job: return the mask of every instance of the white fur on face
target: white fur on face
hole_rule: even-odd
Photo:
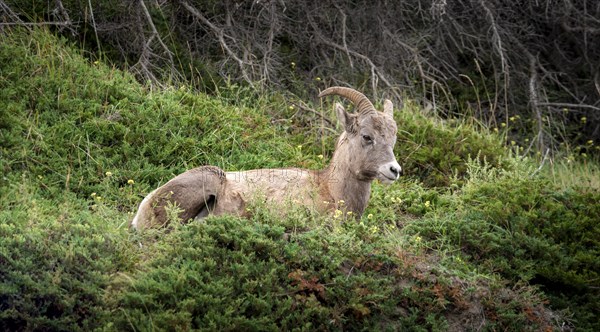
[[[398,179],[401,172],[401,167],[396,160],[389,162],[384,164],[380,166],[377,178],[380,181],[385,184],[390,184],[394,182],[394,181]]]

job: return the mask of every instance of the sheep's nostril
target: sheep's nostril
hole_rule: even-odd
[[[392,174],[393,174],[397,177],[399,177],[400,171],[399,169],[394,166],[390,166],[390,170]]]

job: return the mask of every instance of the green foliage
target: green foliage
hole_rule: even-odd
[[[137,256],[123,231],[124,219],[117,211],[96,205],[93,210],[85,201],[77,199],[71,194],[66,194],[60,199],[49,201],[40,195],[39,182],[25,174],[21,177],[8,179],[8,185],[0,187],[0,286],[0,329],[4,331],[66,331],[89,330],[101,324],[111,314],[104,304],[104,291],[115,273],[133,268]]]
[[[396,113],[400,130],[396,153],[410,175],[391,187],[374,183],[371,203],[362,220],[318,214],[297,208],[284,217],[276,216],[259,204],[251,207],[249,220],[232,217],[210,217],[202,222],[139,234],[125,228],[143,194],[185,169],[209,163],[228,169],[289,166],[322,167],[333,149],[334,133],[327,134],[323,127],[306,127],[317,120],[306,118],[283,121],[293,113],[280,95],[259,97],[245,88],[232,85],[216,90],[217,98],[190,92],[183,86],[159,91],[140,85],[130,76],[100,62],[87,61],[66,43],[43,31],[12,30],[0,37],[0,208],[0,328],[4,330],[188,330],[192,329],[267,330],[473,330],[478,329],[519,331],[549,329],[563,320],[544,306],[545,297],[525,283],[539,283],[552,297],[551,306],[575,313],[577,327],[591,327],[598,297],[592,297],[598,278],[598,193],[594,190],[556,189],[540,174],[533,176],[529,162],[506,156],[497,138],[478,132],[468,125],[443,123],[410,110]],[[557,285],[571,293],[552,292]]]
[[[600,186],[600,165],[596,162],[588,160],[578,160],[569,155],[554,161],[553,167],[544,168],[544,176],[550,179],[555,186],[562,188],[575,188],[575,190],[585,192],[597,190]]]
[[[506,167],[502,160],[506,153],[500,139],[475,128],[467,123],[454,120],[443,121],[423,115],[414,104],[407,103],[406,109],[398,112],[396,116],[399,130],[397,145],[395,151],[400,163],[404,168],[406,175],[417,175],[424,185],[430,187],[446,187],[452,184],[462,184],[467,171],[467,163],[470,158],[477,158],[481,161],[485,160],[489,163],[500,168]]]
[[[532,170],[524,167],[509,171],[499,171],[475,162],[470,165],[470,179],[460,192],[446,194],[447,206],[434,210],[423,218],[415,221],[406,228],[408,232],[431,238],[438,249],[458,248],[486,271],[497,272],[515,281],[528,281],[541,285],[548,293],[560,297],[567,292],[577,297],[585,298],[584,294],[595,293],[600,286],[600,225],[598,221],[600,214],[600,191],[579,192],[572,189],[557,188],[543,177],[532,175]],[[575,313],[575,319],[579,321],[581,327],[598,329],[597,323],[584,317],[590,312],[584,310]],[[600,302],[593,300],[597,307]]]
[[[131,278],[123,278],[118,286],[127,288],[127,292],[119,292],[114,303],[117,315],[113,327],[119,330],[133,329],[138,330],[188,330],[192,328],[230,329],[274,329],[273,323],[266,318],[275,310],[283,310],[284,305],[289,305],[289,299],[278,295],[282,291],[277,279],[285,275],[281,263],[281,252],[276,243],[283,233],[282,228],[251,224],[237,219],[209,219],[206,225],[196,224],[166,234],[152,249],[153,257],[142,266],[142,271]]]
[[[131,76],[97,62],[91,65],[63,42],[42,32],[35,32],[31,40],[24,32],[16,31],[11,34],[0,36],[0,107],[3,111],[0,116],[2,159],[0,166],[5,173],[29,170],[33,175],[44,175],[50,195],[56,188],[72,190],[82,197],[101,191],[104,174],[111,171],[114,182],[124,185],[130,178],[140,183],[158,183],[189,168],[205,164],[213,164],[229,169],[283,166],[294,161],[293,142],[274,139],[276,135],[266,112],[258,109],[223,104],[217,100],[190,93],[183,88],[165,93],[157,93],[140,86]],[[270,151],[269,159],[262,157],[260,152]],[[106,197],[115,200],[119,197]]]
[[[545,315],[536,296],[513,293],[503,295],[510,304],[499,304],[493,300],[504,288],[482,292],[484,286],[476,281],[460,280],[449,273],[426,265],[431,263],[388,241],[378,229],[376,222],[342,223],[319,217],[318,224],[303,232],[296,231],[311,218],[299,218],[293,228],[281,227],[277,218],[263,214],[251,221],[232,217],[210,217],[204,222],[176,228],[167,234],[161,234],[161,241],[150,244],[149,259],[143,262],[139,272],[119,278],[108,297],[115,314],[106,327],[118,330],[183,330],[200,329],[223,330],[372,330],[448,330],[450,322],[461,322],[463,327],[480,325],[476,317],[480,311],[491,310],[495,312],[487,326],[517,330],[543,326],[524,315],[526,309]]]

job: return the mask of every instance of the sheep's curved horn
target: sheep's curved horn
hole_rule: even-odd
[[[338,95],[344,97],[352,102],[356,107],[358,113],[362,113],[376,110],[370,100],[362,93],[350,88],[342,87],[330,87],[321,92],[319,95],[320,98],[329,95]]]

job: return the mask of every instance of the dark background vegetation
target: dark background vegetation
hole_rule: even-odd
[[[374,98],[409,96],[419,101],[424,108],[447,117],[474,116],[492,128],[508,128],[509,139],[542,152],[557,150],[561,142],[577,153],[587,155],[598,150],[591,145],[600,140],[600,2],[588,0],[495,1],[491,0],[327,1],[241,0],[210,1],[176,0],[135,1],[12,0],[0,2],[3,24],[44,24],[69,37],[80,41],[90,52],[90,57],[104,56],[120,66],[135,71],[139,78],[158,84],[186,82],[201,90],[212,91],[224,82],[242,82],[258,89],[265,88],[291,92],[303,99],[315,96],[313,89],[336,85],[346,85],[361,89]]]

